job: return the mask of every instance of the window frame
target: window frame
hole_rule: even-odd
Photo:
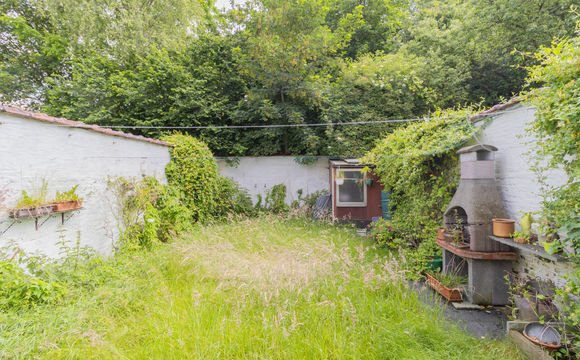
[[[335,169],[335,177],[336,199],[336,207],[361,207],[359,208],[367,207],[367,187],[365,182],[366,178],[366,173],[363,173],[363,168],[341,168],[339,167]],[[340,184],[336,183],[337,175],[341,172],[349,172],[347,171],[357,172],[361,173],[363,182],[362,184],[363,190],[363,202],[344,202],[340,201]],[[351,181],[353,180],[348,180],[344,177],[344,181]]]

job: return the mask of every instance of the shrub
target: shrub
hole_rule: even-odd
[[[435,244],[436,232],[443,218],[443,214],[457,185],[458,175],[456,149],[470,140],[477,131],[467,117],[473,109],[467,108],[462,110],[435,113],[433,120],[416,122],[404,127],[400,127],[378,142],[374,149],[366,154],[362,162],[375,165],[374,172],[378,175],[385,190],[390,192],[391,199],[389,204],[392,218],[387,231],[380,235],[376,229],[374,236],[380,242],[391,247],[400,246],[403,250],[407,250],[408,263],[412,270],[412,276],[417,276],[426,263],[427,259],[440,251]]]
[[[66,288],[58,282],[47,282],[39,279],[27,274],[19,267],[15,264],[9,261],[0,261],[0,308],[16,308],[27,307],[39,304],[55,302],[62,298]]]
[[[183,201],[190,210],[195,221],[205,221],[223,214],[224,204],[219,202],[225,200],[220,195],[220,187],[221,181],[217,166],[212,153],[204,142],[190,136],[177,133],[163,137],[163,140],[174,146],[170,149],[171,160],[166,169],[166,174],[169,184],[180,190],[184,196]]]
[[[289,206],[285,203],[286,193],[286,186],[283,184],[276,184],[271,189],[267,190],[265,200],[265,207],[271,212],[277,214],[285,213],[289,211]]]

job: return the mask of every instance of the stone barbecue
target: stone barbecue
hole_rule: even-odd
[[[504,277],[512,268],[512,262],[517,254],[509,251],[509,247],[488,238],[492,233],[492,218],[505,218],[506,213],[495,183],[495,173],[494,152],[498,150],[495,146],[479,144],[462,148],[457,152],[460,156],[461,176],[458,188],[451,201],[444,215],[444,227],[458,236],[462,240],[460,245],[438,237],[437,242],[443,249],[443,273],[454,272],[468,277],[467,300],[475,304],[484,305],[504,305],[508,303],[508,286]]]

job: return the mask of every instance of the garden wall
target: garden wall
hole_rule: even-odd
[[[481,133],[473,140],[471,144],[488,144],[496,146],[498,150],[495,154],[496,180],[508,217],[519,221],[523,213],[541,210],[542,192],[537,175],[530,168],[532,161],[527,153],[533,150],[532,139],[526,135],[525,130],[528,124],[534,117],[534,108],[517,104],[499,112],[488,122],[475,120],[476,126],[483,126]],[[525,255],[520,252],[518,259],[514,264],[514,270],[544,280],[550,280],[559,285],[564,284],[561,275],[572,271],[572,265],[568,263],[558,263],[537,258],[535,256]],[[556,170],[546,174],[549,185],[561,185],[567,180],[564,172]],[[515,230],[521,230],[518,223]]]
[[[286,202],[289,204],[294,200],[298,199],[297,190],[302,189],[304,195],[321,190],[325,190],[329,191],[329,162],[327,158],[318,159],[312,164],[304,165],[297,163],[294,157],[290,156],[275,156],[271,157],[241,157],[237,165],[230,165],[226,160],[217,160],[222,175],[231,178],[244,188],[247,189],[255,202],[259,193],[263,198],[267,190],[278,184],[285,184],[287,188]]]
[[[99,252],[106,254],[111,252],[113,243],[118,237],[117,197],[107,187],[108,179],[118,177],[131,177],[154,176],[164,182],[164,169],[170,158],[167,145],[159,141],[92,126],[90,129],[74,128],[70,126],[83,124],[22,111],[18,109],[0,107],[0,215],[0,247],[15,246],[28,253],[40,253],[54,258],[59,255],[59,243],[68,242],[72,245],[90,246]],[[48,184],[48,198],[53,200],[56,191],[68,190],[78,183],[77,193],[84,198],[83,209],[77,212],[65,213],[65,223],[61,224],[61,214],[39,217],[37,231],[33,218],[20,219],[16,222],[8,218],[8,209],[14,207],[23,190],[32,193],[39,189],[44,179]]]

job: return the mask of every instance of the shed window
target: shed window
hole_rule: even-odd
[[[352,169],[344,170],[342,169],[338,171],[337,182],[337,206],[342,207],[366,207],[367,204],[366,197],[365,175],[362,173],[362,169]]]

